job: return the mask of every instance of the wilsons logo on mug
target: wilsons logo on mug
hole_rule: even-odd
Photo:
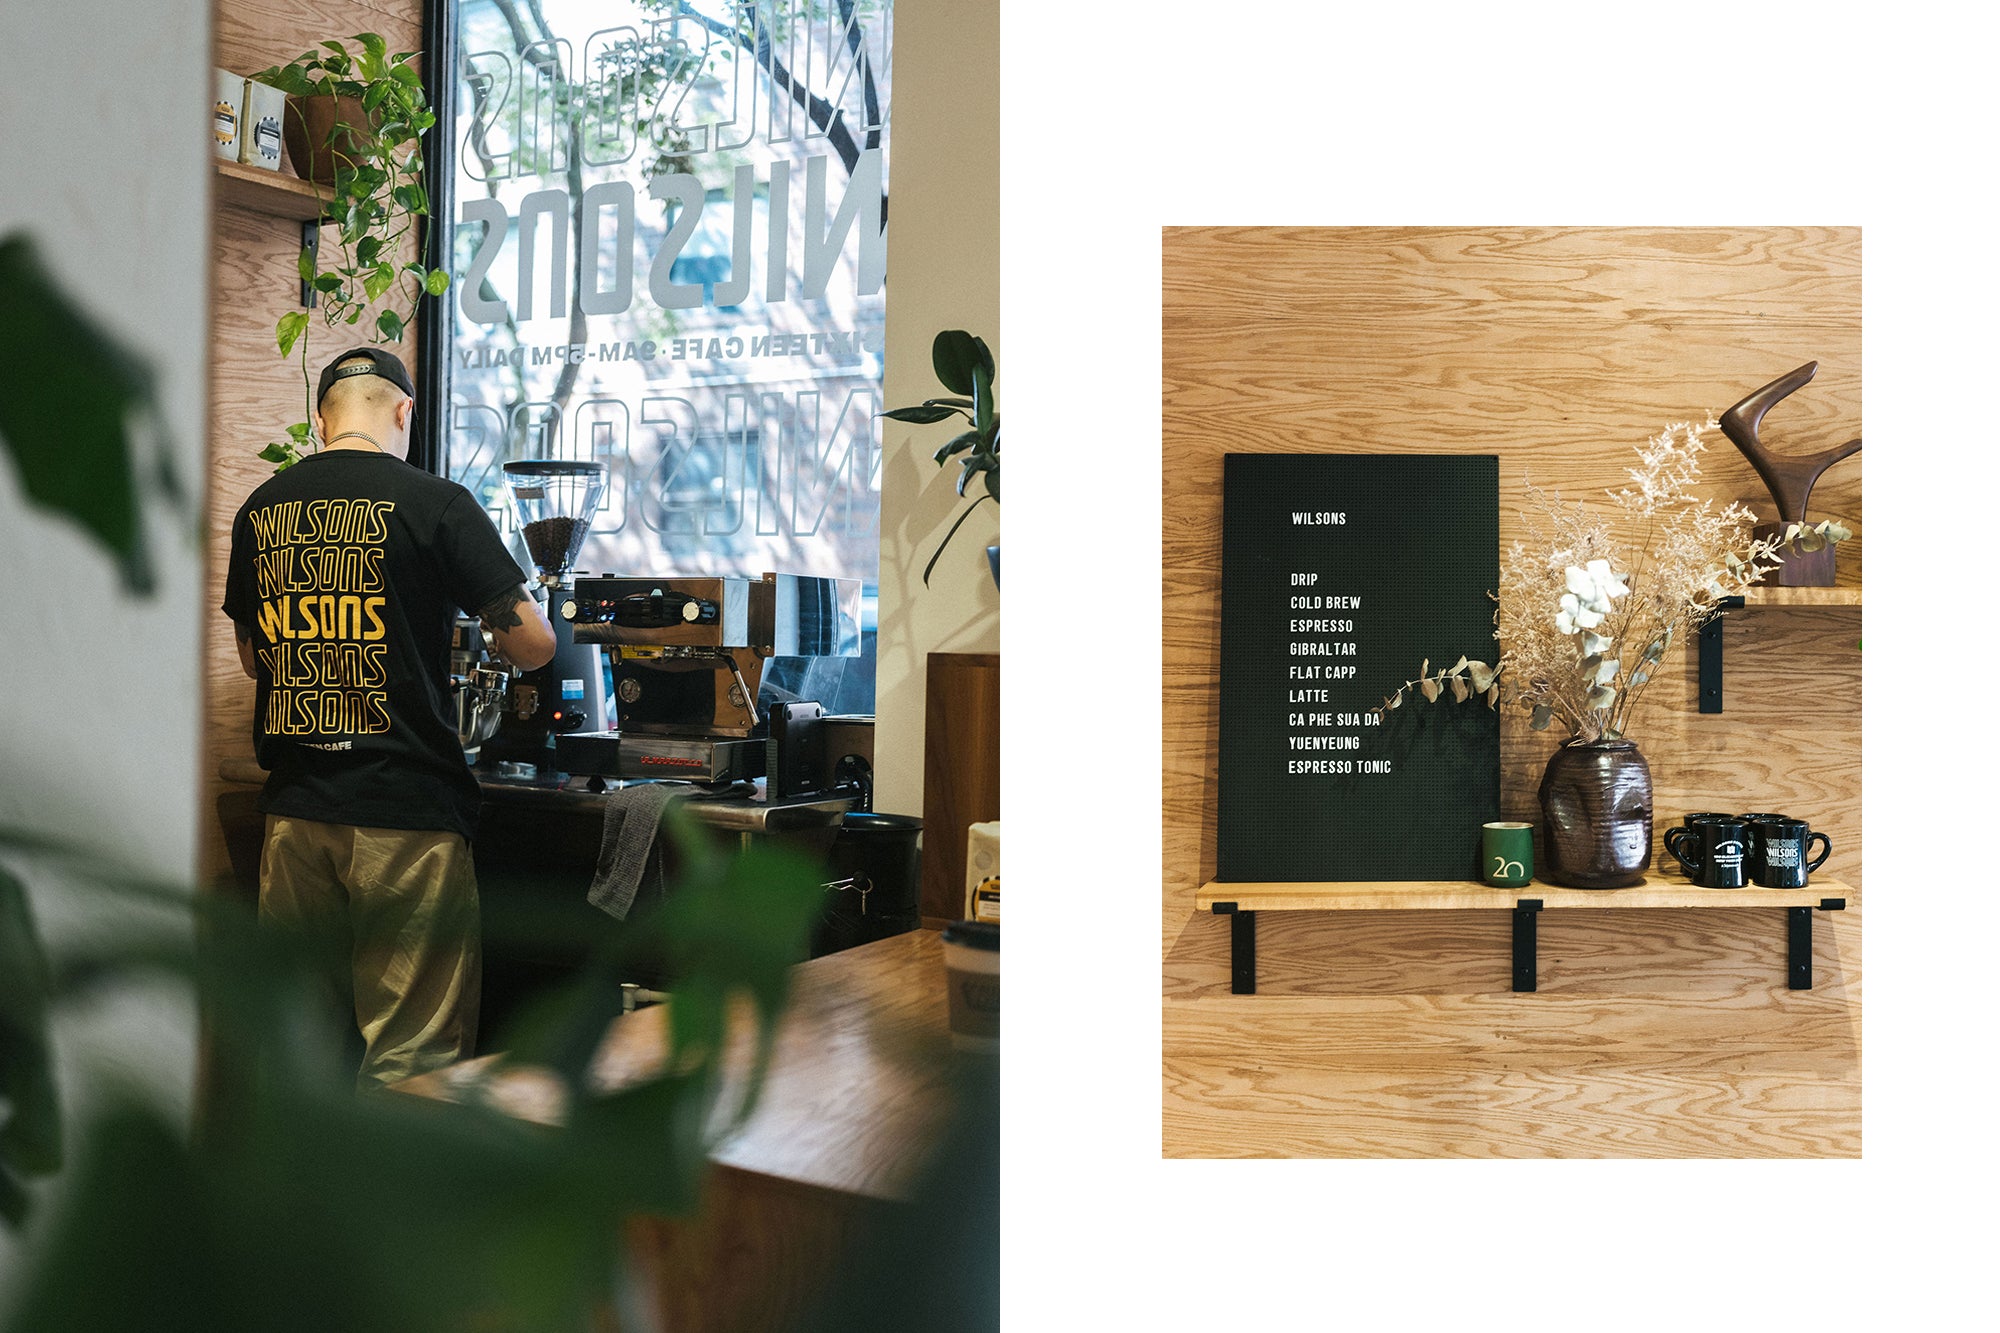
[[[1781,816],[1767,816],[1757,823],[1750,872],[1757,884],[1764,887],[1807,887],[1811,870],[1819,868],[1831,853],[1831,840],[1824,832],[1813,832],[1805,821]],[[1821,844],[1817,857],[1810,857],[1811,844],[1816,840]]]

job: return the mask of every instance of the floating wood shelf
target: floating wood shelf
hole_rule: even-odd
[[[1856,892],[1843,882],[1824,878],[1803,889],[1778,889],[1749,886],[1739,889],[1702,888],[1677,877],[1649,873],[1642,884],[1622,890],[1586,890],[1531,884],[1518,888],[1496,888],[1472,881],[1348,882],[1208,882],[1196,892],[1196,909],[1232,916],[1232,991],[1241,995],[1255,992],[1255,914],[1260,911],[1510,910],[1514,912],[1514,991],[1536,990],[1536,917],[1542,910],[1591,909],[1784,908],[1788,919],[1788,983],[1791,989],[1811,988],[1810,913],[1844,909]]]
[[[1746,607],[1764,606],[1860,606],[1862,602],[1862,589],[1858,587],[1771,587],[1750,589],[1744,594],[1743,603]]]
[[[315,222],[322,216],[323,206],[314,186],[297,177],[274,170],[215,159],[216,197],[219,201],[251,211],[302,222]]]
[[[216,198],[219,202],[299,223],[301,251],[316,253],[324,207],[316,187],[300,178],[271,169],[234,163],[216,158]],[[317,305],[317,292],[301,279],[299,300],[301,307],[312,308]]]
[[[1732,609],[1747,609],[1753,607],[1861,607],[1863,591],[1857,587],[1810,587],[1798,588],[1770,587],[1749,589],[1743,596],[1724,599],[1722,606]],[[1718,616],[1700,628],[1698,642],[1698,712],[1705,714],[1722,713],[1723,643],[1723,626],[1726,616]]]

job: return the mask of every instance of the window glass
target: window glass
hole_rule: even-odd
[[[803,574],[857,579],[863,586],[863,657],[820,661],[809,684],[773,664],[778,683],[839,713],[873,712],[874,596],[879,538],[880,412],[886,254],[890,4],[885,0],[461,0],[456,9],[459,78],[454,92],[453,275],[446,471],[480,498],[523,557],[500,465],[519,458],[595,459],[607,465],[606,497],[575,568],[633,576]]]

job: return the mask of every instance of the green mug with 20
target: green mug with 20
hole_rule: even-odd
[[[1482,872],[1486,884],[1502,887],[1521,887],[1531,882],[1533,871],[1533,831],[1531,823],[1500,821],[1483,824],[1482,841]]]

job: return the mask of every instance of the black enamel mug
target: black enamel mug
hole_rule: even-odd
[[[1748,837],[1746,851],[1747,863],[1752,880],[1756,881],[1756,868],[1762,853],[1762,830],[1768,822],[1789,820],[1791,816],[1774,812],[1743,813],[1735,817],[1746,824]]]
[[[1747,884],[1748,829],[1743,821],[1732,818],[1693,819],[1685,826],[1668,830],[1664,840],[1666,849],[1683,866],[1696,886],[1718,888],[1740,888]]]
[[[1809,882],[1809,872],[1820,867],[1831,853],[1831,840],[1824,832],[1813,832],[1805,821],[1783,818],[1763,820],[1757,832],[1755,856],[1750,865],[1754,879],[1759,886],[1791,888],[1805,887]],[[1818,857],[1808,859],[1812,843],[1817,840],[1821,845]]]
[[[1671,839],[1675,833],[1685,837],[1691,827],[1700,822],[1719,820],[1731,820],[1738,817],[1724,812],[1696,812],[1684,816],[1682,824],[1667,830],[1662,840]],[[1683,866],[1670,866],[1667,858],[1662,857],[1661,870],[1678,869],[1686,873]],[[1667,841],[1667,850],[1671,858],[1673,852],[1673,842]]]

